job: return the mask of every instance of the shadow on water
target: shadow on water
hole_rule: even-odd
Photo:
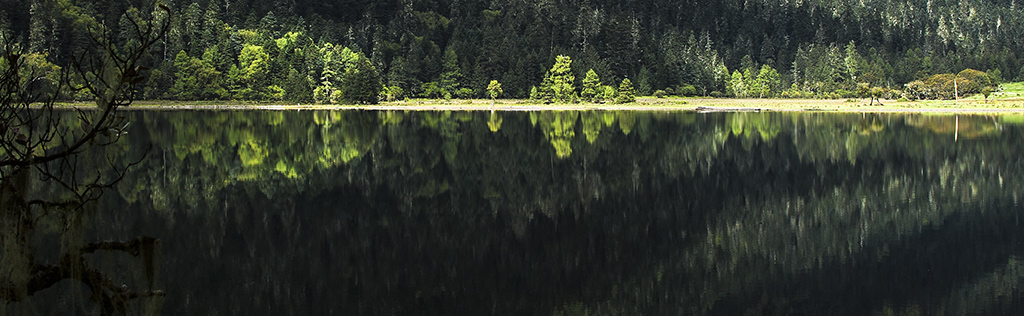
[[[894,312],[904,315],[1015,315],[1024,307],[1018,297],[1016,288],[1024,278],[1017,267],[1019,259],[1024,253],[1024,233],[1020,228],[1020,206],[1015,203],[993,201],[982,206],[991,211],[968,215],[952,215],[939,225],[928,227],[918,234],[901,237],[894,243],[878,243],[864,247],[860,255],[849,260],[827,262],[818,267],[763,284],[725,298],[715,306],[714,313],[721,315],[757,314],[806,315],[882,315]],[[994,287],[1006,286],[1011,283],[1010,291],[1001,294],[988,292]]]

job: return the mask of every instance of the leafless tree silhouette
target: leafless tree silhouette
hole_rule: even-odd
[[[140,65],[150,48],[168,32],[171,11],[160,4],[150,19],[126,14],[134,38],[125,43],[115,41],[115,32],[94,21],[82,22],[91,39],[88,47],[75,54],[70,64],[62,67],[40,67],[40,55],[29,52],[9,34],[1,34],[0,69],[0,244],[0,301],[19,302],[64,280],[77,280],[88,288],[103,315],[125,314],[128,302],[136,298],[164,296],[162,292],[153,289],[154,254],[159,250],[159,240],[149,237],[139,237],[125,241],[84,242],[81,233],[81,214],[96,203],[105,191],[118,183],[134,163],[126,163],[109,156],[96,160],[97,148],[119,142],[129,123],[119,110],[133,103],[137,84],[143,81],[146,68]],[[134,290],[110,278],[88,264],[84,255],[100,251],[120,251],[142,259],[149,279],[149,290]],[[42,264],[37,257],[32,238],[42,218],[54,219],[61,224],[61,252],[56,264]],[[83,107],[59,104],[69,96],[84,94],[96,98],[95,106]]]

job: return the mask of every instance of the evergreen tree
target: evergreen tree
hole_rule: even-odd
[[[356,57],[354,63],[349,64],[345,72],[343,84],[343,94],[344,98],[348,103],[371,104],[377,104],[382,87],[378,73],[376,69],[368,58],[361,53],[355,53]]]
[[[220,15],[219,6],[212,2],[207,8],[203,16],[202,25],[200,29],[200,39],[202,47],[210,47],[214,45],[219,45],[223,49],[225,46],[224,42],[228,39],[228,25],[220,19]],[[224,68],[220,70],[227,70]]]
[[[854,42],[851,40],[845,48],[844,61],[843,66],[844,66],[843,70],[845,75],[845,79],[852,83],[856,83],[858,79],[858,75],[860,72],[861,62],[861,58],[857,50]]]
[[[388,86],[396,86],[408,90],[409,86],[408,83],[408,71],[407,73],[405,58],[400,55],[392,60],[386,78]]]
[[[211,63],[224,74],[234,65],[239,76],[243,71],[238,59],[246,44],[261,46],[269,56],[264,87],[285,86],[292,69],[312,82],[321,82],[323,66],[314,58],[306,58],[325,43],[342,43],[370,55],[374,66],[386,72],[387,85],[418,93],[423,82],[436,81],[439,88],[456,95],[484,94],[490,78],[500,80],[508,95],[524,97],[536,83],[544,99],[561,102],[573,99],[575,92],[589,99],[590,92],[571,91],[571,85],[554,85],[543,62],[554,52],[574,51],[578,69],[592,69],[605,76],[631,76],[640,95],[655,88],[694,85],[699,94],[735,90],[727,64],[744,78],[742,95],[760,96],[759,65],[788,65],[776,71],[787,82],[797,83],[801,90],[827,96],[840,89],[855,90],[858,83],[892,87],[940,73],[954,73],[966,68],[1001,70],[1007,79],[1024,75],[1018,54],[1024,46],[1017,38],[1024,28],[1024,13],[1007,2],[937,2],[929,5],[929,12],[977,12],[969,15],[923,14],[893,0],[881,0],[866,11],[861,4],[820,0],[794,1],[769,0],[762,5],[739,5],[729,2],[628,6],[603,0],[577,7],[544,2],[539,8],[527,2],[490,3],[476,0],[456,4],[436,1],[390,4],[351,3],[342,7],[290,0],[240,1],[163,1],[177,11],[172,16],[158,9],[137,9],[126,3],[91,1],[10,1],[5,13],[11,33],[32,52],[46,52],[53,63],[65,66],[75,49],[88,41],[89,26],[104,22],[122,27],[115,37],[126,41],[134,32],[130,22],[147,17],[172,21],[172,30],[154,48],[156,70],[142,88],[148,98],[168,90],[175,73],[174,60],[182,49],[193,59],[216,44],[222,56]],[[293,32],[303,35],[300,43],[288,49],[273,42]],[[680,19],[680,15],[699,24],[651,23]],[[838,12],[839,16],[826,17],[814,12]],[[696,28],[692,25],[720,25],[712,29]]]
[[[538,89],[543,98],[548,101],[569,102],[574,99],[574,87],[575,77],[572,73],[571,68],[572,61],[570,57],[563,55],[558,55],[553,66],[548,72],[540,88]]]
[[[620,84],[618,88],[618,92],[616,98],[616,103],[624,104],[627,103],[632,103],[636,101],[636,92],[630,80],[626,77]]]
[[[456,93],[460,88],[461,82],[463,78],[456,53],[452,47],[448,47],[445,51],[443,59],[443,69],[439,81],[440,88],[450,94]]]
[[[600,92],[601,85],[601,81],[596,72],[591,68],[586,74],[584,79],[582,83],[582,90],[580,95],[582,100],[588,102],[593,102],[598,101],[597,98]]]
[[[756,84],[751,90],[752,92],[757,94],[759,98],[772,97],[780,89],[781,81],[780,76],[776,70],[767,64],[761,67],[755,80]]]
[[[181,21],[181,32],[183,44],[183,48],[193,55],[198,55],[206,49],[205,42],[202,40],[203,32],[202,26],[203,26],[204,15],[200,6],[197,2],[193,2],[186,7],[182,12]]]
[[[727,93],[735,97],[742,98],[747,97],[747,88],[745,83],[743,74],[737,69],[733,71],[731,78],[729,81],[727,89]]]
[[[648,70],[646,66],[642,66],[640,70],[638,75],[637,92],[641,95],[647,96],[651,94],[651,89],[652,73]]]
[[[313,99],[313,93],[307,76],[301,73],[294,68],[290,68],[283,87],[285,91],[285,99],[289,101],[298,102],[311,102]]]

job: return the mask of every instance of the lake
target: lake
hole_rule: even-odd
[[[1023,308],[1024,238],[1019,200],[1024,182],[1024,120],[1014,117],[901,114],[617,112],[133,111],[127,137],[102,153],[124,163],[145,156],[82,222],[82,240],[91,241],[151,236],[160,240],[154,267],[125,254],[99,252],[86,258],[116,282],[161,290],[166,294],[155,303],[165,315],[980,315],[1018,315]],[[6,310],[16,315],[95,311],[87,289],[68,280]],[[56,230],[38,233],[40,249],[58,244]],[[138,314],[154,305],[132,304]]]

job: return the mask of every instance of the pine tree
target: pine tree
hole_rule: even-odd
[[[597,74],[592,68],[586,74],[582,84],[581,99],[587,102],[593,102],[598,101],[597,99],[600,92],[601,83],[600,79]]]
[[[755,80],[756,84],[751,90],[754,93],[758,94],[759,98],[771,97],[777,92],[780,81],[780,76],[776,70],[767,64],[762,66]]]
[[[387,75],[387,86],[398,87],[407,90],[409,89],[408,78],[408,72],[406,66],[405,57],[399,56],[392,60]]]
[[[850,41],[848,45],[845,47],[844,66],[843,72],[844,72],[846,78],[845,79],[851,82],[856,83],[857,77],[859,70],[861,62],[860,63],[861,58],[857,51],[854,41]]]
[[[203,27],[204,14],[199,4],[194,1],[182,11],[181,24],[182,28],[181,33],[183,41],[183,48],[193,55],[198,55],[206,49],[205,42],[202,38],[204,32]]]
[[[545,100],[550,101],[569,102],[574,99],[575,88],[574,87],[575,77],[572,73],[571,68],[572,61],[570,57],[563,55],[558,55],[556,59],[555,63],[548,72],[539,90],[539,92]]]
[[[618,93],[616,97],[616,103],[624,104],[627,103],[632,103],[636,101],[636,92],[630,80],[627,78],[621,82],[618,89]]]
[[[368,58],[361,53],[354,53],[356,57],[355,61],[346,67],[342,90],[345,101],[350,103],[369,104],[377,104],[382,87],[378,73],[376,69]]]
[[[650,95],[651,89],[652,73],[643,65],[640,70],[638,75],[637,92],[641,95]]]
[[[733,71],[731,78],[729,81],[727,89],[730,94],[738,98],[742,98],[747,96],[747,87],[746,87],[743,74],[737,69]]]
[[[459,89],[463,78],[456,53],[452,47],[448,47],[445,51],[443,58],[443,69],[439,81],[440,88],[450,94],[456,93]]]

